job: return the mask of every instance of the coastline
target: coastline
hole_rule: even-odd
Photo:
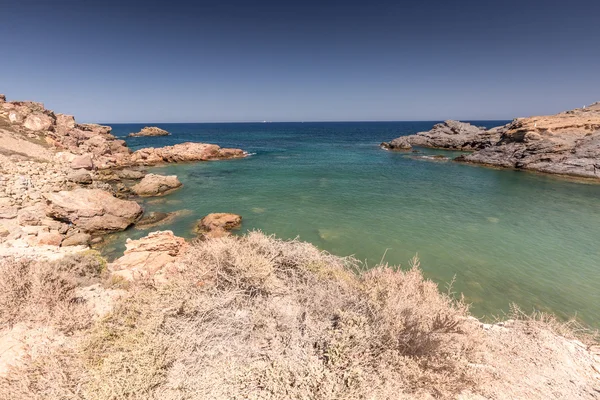
[[[327,314],[315,332],[333,332],[331,338],[318,338],[328,345],[316,346],[317,352],[314,357],[321,360],[328,360],[330,352],[320,352],[322,349],[333,348],[342,342],[336,341],[365,327],[378,327],[379,320],[369,320],[368,314],[361,315],[363,309],[360,302],[377,293],[370,291],[378,287],[376,284],[373,289],[363,281],[373,279],[383,286],[389,285],[387,293],[392,299],[400,299],[410,304],[411,298],[395,297],[426,290],[431,297],[419,299],[411,307],[411,312],[426,312],[430,300],[442,302],[433,319],[425,315],[417,317],[423,319],[418,328],[424,330],[418,334],[432,334],[431,340],[443,340],[442,359],[450,354],[459,355],[462,364],[456,371],[464,371],[456,374],[462,378],[467,375],[461,375],[466,369],[477,376],[479,370],[492,371],[489,376],[483,373],[483,384],[476,384],[469,380],[466,388],[458,388],[451,385],[466,384],[462,380],[455,381],[448,387],[427,383],[419,394],[430,394],[429,389],[449,391],[448,393],[464,396],[463,398],[478,398],[471,392],[493,397],[495,394],[510,393],[517,396],[529,393],[524,381],[532,378],[538,388],[544,388],[544,375],[548,372],[539,366],[542,361],[552,360],[551,367],[565,368],[556,378],[559,384],[551,389],[562,393],[592,393],[596,377],[593,371],[599,367],[594,360],[596,359],[595,347],[576,340],[574,337],[564,337],[568,332],[556,328],[558,325],[521,316],[524,319],[501,322],[495,324],[484,324],[472,317],[461,307],[440,296],[437,286],[426,280],[416,271],[411,275],[400,271],[393,272],[384,267],[377,267],[375,272],[355,275],[349,271],[357,266],[346,260],[321,252],[307,243],[284,242],[258,234],[245,235],[240,237],[227,237],[189,243],[169,231],[152,232],[138,240],[128,240],[125,254],[108,265],[105,262],[101,273],[94,275],[94,287],[77,287],[77,293],[68,291],[70,300],[78,299],[77,311],[85,314],[94,310],[85,327],[74,328],[82,338],[93,332],[92,326],[113,329],[114,327],[104,325],[114,317],[117,330],[125,329],[125,335],[131,333],[135,336],[139,333],[134,329],[128,333],[126,324],[121,327],[118,313],[124,312],[126,317],[128,307],[136,303],[138,294],[151,295],[149,288],[170,300],[168,306],[180,308],[171,310],[163,300],[150,297],[159,314],[147,314],[148,317],[177,320],[178,316],[185,318],[200,312],[196,307],[175,303],[166,289],[171,283],[199,296],[199,299],[207,300],[203,296],[216,293],[224,298],[231,293],[223,290],[223,282],[235,282],[235,293],[244,293],[238,300],[249,307],[243,299],[258,299],[275,308],[283,293],[294,292],[294,285],[306,278],[316,286],[300,287],[300,295],[307,296],[316,309],[320,301],[337,303],[327,297],[310,298],[314,293],[310,290],[325,284],[324,288],[337,290],[341,298],[348,293],[352,294],[350,298],[359,305],[355,310],[349,306],[351,303],[340,303],[339,307],[349,307],[355,314],[346,319],[346,315],[337,313],[335,306],[330,311],[336,311],[332,314]],[[56,259],[66,256],[80,257],[76,255],[86,248],[74,246],[64,253],[60,244],[76,234],[89,234],[89,242],[94,240],[94,237],[102,237],[105,233],[102,229],[95,229],[93,232],[86,231],[90,226],[87,218],[104,217],[106,213],[99,215],[96,209],[101,208],[90,199],[82,197],[83,203],[77,204],[77,207],[72,207],[70,195],[64,195],[69,201],[59,201],[54,195],[29,200],[30,195],[37,193],[37,182],[45,178],[46,172],[35,176],[32,171],[41,169],[38,164],[43,164],[31,159],[33,153],[8,151],[9,156],[2,155],[3,167],[13,168],[17,178],[29,171],[34,182],[33,186],[25,182],[25,190],[18,193],[25,193],[27,197],[15,197],[11,192],[7,198],[19,199],[23,204],[4,206],[2,222],[11,221],[10,249],[17,249],[9,255],[31,260],[25,262],[43,262],[44,257]],[[122,148],[127,148],[117,142],[119,151],[74,158],[64,154],[63,150],[56,161],[55,157],[58,154],[44,146],[32,147],[47,159],[48,174],[59,175],[52,193],[98,190],[119,201],[131,202],[131,182],[139,182],[144,178],[124,179],[114,179],[125,165],[127,168],[135,167],[132,171],[170,161],[193,162],[180,160],[180,154],[173,156],[173,149],[167,149],[164,156],[161,149],[148,150],[137,154],[140,156],[131,160],[131,152],[125,152]],[[504,359],[494,360],[494,354],[502,354],[502,348],[508,346],[518,338],[531,344],[551,344],[551,354],[534,354],[533,356],[522,349],[516,349],[523,358],[519,361],[519,374],[515,377],[505,376],[505,382],[500,382],[494,374],[502,374]],[[16,348],[17,350],[0,355],[0,360],[5,364],[7,356],[17,370],[6,369],[26,376],[29,365],[26,358],[31,355],[31,348]],[[18,342],[24,336],[31,335],[41,327],[29,321],[19,321],[5,326],[4,336]],[[121,214],[125,204],[134,209],[126,219],[131,220],[123,229],[135,224],[142,216],[132,203],[116,203],[118,211],[109,214],[109,227],[111,231],[120,230],[124,222],[115,223],[115,218],[126,218]],[[54,342],[65,343],[69,357],[75,355],[82,344],[77,336],[70,337],[59,327],[55,328],[58,332],[47,334]],[[487,357],[478,359],[460,343],[466,331],[474,336],[467,336],[468,339],[482,339]],[[221,153],[214,145],[203,145],[201,154],[192,152],[193,160],[227,158],[231,153]],[[76,168],[77,171],[84,170],[83,174],[90,174],[91,183],[78,183],[69,178],[74,161],[88,167],[91,159],[92,168]],[[396,312],[391,306],[400,303],[392,301],[368,305],[383,307],[377,318],[389,322],[390,316],[399,317]],[[387,355],[397,357],[401,366],[405,357],[407,360],[415,356],[405,351],[403,346],[383,348]],[[21,134],[33,140],[28,134],[36,135],[37,141],[44,134],[25,131],[6,131],[3,124],[1,134],[10,133],[11,139],[24,146],[27,140],[19,140]],[[106,139],[110,133],[107,127],[91,127],[89,132],[95,133],[85,140],[98,140],[98,137]],[[307,297],[286,298],[292,305],[292,315],[301,319],[303,314],[297,312]],[[323,364],[325,369],[331,368],[331,374],[345,374],[352,367],[345,364],[338,368],[327,362]],[[450,318],[449,327],[436,332],[434,328],[438,316]],[[564,357],[577,365],[577,369],[570,371],[562,363]],[[89,143],[68,148],[75,152],[81,146],[86,151],[81,156],[89,155]],[[297,269],[299,281],[289,278],[290,265]],[[227,276],[232,280],[207,279],[205,273],[214,273],[214,277]],[[423,368],[406,360],[406,364],[426,375],[426,368],[422,371],[419,368]],[[206,256],[210,262],[198,266],[195,261]],[[139,349],[125,350],[125,357],[134,356]],[[248,156],[240,150],[234,153],[233,159]],[[425,361],[437,360],[437,352],[426,356]],[[365,369],[360,373],[375,377],[373,370]],[[28,157],[28,160],[13,161],[10,156]],[[43,350],[56,357],[52,345]],[[386,359],[374,358],[379,369]],[[54,240],[53,244],[40,243],[40,238]],[[257,312],[254,308],[243,308],[245,313]],[[302,252],[308,252],[313,258],[302,258]],[[57,127],[52,135],[56,137],[62,127]],[[250,261],[245,263],[241,261],[248,253]],[[390,328],[395,336],[398,333],[392,323]],[[158,195],[171,191],[157,189]],[[12,229],[21,229],[19,238]],[[101,169],[93,167],[97,163],[106,167]],[[405,293],[397,289],[408,285]],[[336,390],[344,394],[343,384]],[[14,246],[18,242],[28,245],[23,247]],[[84,208],[90,212],[75,214]],[[24,229],[15,226],[42,227]],[[47,206],[54,210],[48,214],[45,208]],[[35,204],[45,203],[43,210]],[[138,175],[127,171],[129,177]],[[279,348],[273,347],[269,351],[279,351]],[[340,328],[341,323],[346,323],[346,328]],[[168,365],[161,365],[160,368],[168,369]],[[52,144],[61,143],[54,138]],[[366,351],[359,346],[359,353]],[[35,111],[47,115],[35,107]],[[289,331],[296,332],[296,326]],[[20,182],[20,178],[10,182]],[[457,330],[453,327],[460,326],[462,328]],[[94,197],[101,192],[94,192]],[[454,369],[454,366],[443,364]],[[285,313],[280,316],[285,319]],[[457,351],[453,346],[459,346]],[[3,368],[0,368],[1,377]],[[122,370],[113,373],[119,374]],[[101,318],[111,317],[107,320]]]

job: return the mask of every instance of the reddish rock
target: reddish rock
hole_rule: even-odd
[[[201,143],[192,143],[188,142],[172,146],[168,146],[160,148],[147,148],[136,151],[131,156],[132,162],[143,165],[154,165],[164,163],[195,161],[203,161],[219,159],[238,158],[246,156],[246,153],[240,149],[221,149],[218,145]]]
[[[176,175],[169,176],[165,176],[153,174],[147,174],[138,184],[134,185],[131,189],[134,193],[140,196],[159,196],[170,192],[182,186]]]
[[[137,202],[118,199],[108,192],[97,189],[76,189],[72,191],[65,191],[44,194],[47,204],[46,214],[51,217],[63,221],[68,221],[82,230],[89,233],[102,232],[122,231],[135,222],[141,215],[143,211]]]
[[[227,213],[212,213],[202,218],[197,224],[195,231],[205,237],[210,237],[212,238],[226,236],[230,234],[229,231],[239,228],[241,226],[242,218],[240,215]]]
[[[91,170],[94,168],[94,164],[92,158],[90,154],[83,154],[83,155],[75,157],[71,163],[71,168],[76,169],[82,169]]]
[[[42,232],[38,233],[37,240],[37,244],[39,245],[43,245],[60,246],[63,239],[63,236],[59,233],[55,231],[51,232]]]

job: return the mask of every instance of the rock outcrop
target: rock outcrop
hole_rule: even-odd
[[[222,159],[241,158],[246,156],[245,152],[239,149],[222,148],[218,145],[201,143],[194,143],[188,142],[160,148],[147,148],[136,151],[131,156],[132,163],[143,165],[154,165],[166,163],[215,160]]]
[[[443,149],[471,151],[487,147],[497,142],[500,137],[500,133],[496,130],[488,130],[467,123],[449,120],[442,123],[436,124],[430,131],[424,132],[420,132],[414,135],[402,136],[391,141],[382,143],[382,147],[394,150],[407,150],[414,146]]]
[[[144,128],[140,130],[140,132],[135,133],[131,133],[127,136],[130,137],[135,137],[156,136],[167,136],[171,134],[167,131],[157,127],[144,127]]]
[[[50,217],[73,225],[87,233],[102,233],[120,231],[124,230],[135,222],[141,215],[143,210],[136,202],[118,199],[108,192],[95,189],[78,189],[70,191],[62,191],[55,193],[44,194],[47,204],[46,214]]]
[[[175,175],[167,176],[152,174],[147,174],[142,180],[131,188],[134,193],[140,196],[146,197],[163,195],[171,192],[181,187],[183,185]]]
[[[165,279],[169,271],[178,269],[177,261],[187,247],[187,244],[183,238],[175,236],[172,231],[158,231],[151,233],[147,236],[137,240],[128,239],[126,243],[126,248],[124,255],[108,266],[114,275],[119,276],[127,280],[131,280],[150,277],[159,280]]]
[[[554,174],[600,179],[600,101],[587,107],[564,112],[554,115],[523,118],[517,118],[507,125],[486,130],[468,124],[452,121],[435,125],[431,131],[397,138],[388,143],[382,143],[382,147],[397,150],[407,150],[414,146],[469,151],[474,152],[454,159],[457,161],[509,168],[522,169]]]
[[[212,213],[199,220],[195,229],[195,232],[200,235],[207,238],[216,238],[229,235],[231,230],[239,228],[241,226],[242,218],[240,215],[228,213]]]
[[[588,107],[565,112],[550,116],[542,116],[516,119],[504,127],[498,128],[501,132],[501,136],[498,142],[472,154],[459,157],[458,161],[513,168],[530,170],[548,173],[600,179],[600,102]]]

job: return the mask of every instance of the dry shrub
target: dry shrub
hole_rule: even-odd
[[[439,293],[436,285],[423,279],[417,265],[405,272],[381,266],[364,274],[355,274],[359,266],[355,259],[335,257],[299,241],[282,241],[254,232],[239,238],[230,237],[195,243],[186,255],[184,272],[165,286],[155,287],[144,285],[131,288],[134,294],[92,330],[83,348],[88,379],[84,386],[88,398],[97,399],[207,399],[278,399],[399,398],[429,394],[439,397],[451,397],[475,385],[474,376],[466,366],[476,354],[477,336],[467,321],[467,309],[463,304]]]
[[[89,317],[84,306],[79,303],[75,294],[75,289],[82,284],[88,284],[98,279],[104,267],[100,258],[91,254],[80,254],[67,257],[54,262],[7,258],[0,260],[0,328],[6,328],[20,322],[31,324],[37,323],[54,326],[66,332],[84,328],[89,322]]]

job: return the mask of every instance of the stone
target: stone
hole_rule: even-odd
[[[136,228],[144,229],[149,227],[158,225],[159,224],[164,223],[173,218],[178,212],[170,212],[170,213],[154,211],[147,214],[144,214],[142,218],[135,224]]]
[[[16,218],[18,213],[18,208],[14,206],[0,206],[0,219],[9,219]]]
[[[63,239],[63,236],[59,233],[55,231],[51,231],[53,232],[42,232],[38,233],[38,237],[37,244],[39,245],[43,245],[60,246]]]
[[[205,237],[215,238],[229,235],[231,230],[239,228],[241,226],[242,218],[240,215],[228,213],[212,213],[199,220],[195,229],[195,232]]]
[[[128,280],[156,275],[157,273],[164,274],[166,268],[175,267],[175,263],[187,247],[187,244],[183,238],[175,236],[172,231],[159,231],[151,233],[147,236],[138,240],[127,239],[124,255],[109,265],[109,269],[113,270],[113,275],[120,276]]]
[[[132,137],[157,136],[167,136],[171,134],[167,131],[157,127],[145,127],[136,133],[131,133],[127,136]]]
[[[97,189],[79,189],[44,194],[47,204],[46,214],[55,219],[69,222],[87,233],[122,231],[134,223],[141,215],[143,211],[137,202],[118,199],[109,192]]]
[[[76,124],[75,119],[74,117],[70,115],[60,114],[56,114],[56,128],[58,132],[63,133],[69,132],[71,130],[75,128]]]
[[[145,175],[146,174],[142,171],[129,169],[125,169],[117,171],[116,172],[117,176],[122,179],[133,180],[142,179]]]
[[[91,184],[93,181],[92,176],[87,172],[80,170],[79,171],[75,171],[69,174],[68,176],[68,180],[75,183],[80,184]]]
[[[36,112],[32,113],[26,117],[23,123],[24,127],[32,131],[46,131],[50,130],[53,126],[55,121],[49,116],[45,114]]]
[[[88,246],[91,240],[91,235],[82,232],[78,232],[66,237],[62,242],[62,247],[69,246],[78,246],[82,245],[84,246]]]
[[[41,224],[41,220],[44,216],[44,214],[40,212],[32,211],[21,211],[18,216],[17,219],[19,225],[33,225],[33,226]]]
[[[4,94],[0,94],[0,103],[2,103],[6,102],[6,96]]]
[[[156,196],[163,195],[181,187],[181,183],[175,175],[169,176],[165,176],[153,174],[147,174],[140,182],[131,188],[132,192],[140,196]]]
[[[84,154],[74,158],[71,163],[71,168],[74,169],[82,169],[91,170],[94,168],[94,164],[92,158],[90,154]]]

